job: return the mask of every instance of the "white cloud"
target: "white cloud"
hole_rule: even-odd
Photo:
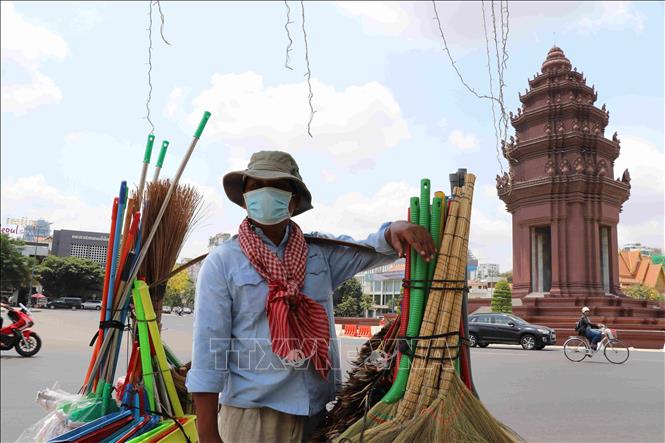
[[[633,2],[623,1],[604,1],[600,3],[600,10],[594,13],[591,17],[587,15],[578,20],[577,24],[582,31],[591,32],[596,31],[603,28],[613,30],[631,29],[637,32],[641,32],[644,27],[644,15],[634,10]]]
[[[62,37],[40,26],[35,25],[26,20],[21,14],[17,13],[12,2],[2,2],[1,9],[1,57],[3,63],[12,62],[22,67],[27,73],[30,83],[9,83],[2,79],[2,112],[10,112],[23,113],[44,104],[57,103],[62,99],[62,94],[54,82],[40,71],[40,63],[45,60],[52,59],[63,60],[69,53],[69,48]]]
[[[339,1],[334,4],[347,14],[361,19],[364,31],[396,35],[402,34],[407,28],[411,19],[407,10],[402,7],[399,3],[395,2],[365,1]]]
[[[3,82],[0,88],[1,102],[1,107],[3,112],[15,112],[21,114],[29,110],[46,104],[57,103],[62,100],[62,93],[52,80],[37,70],[31,70],[29,74],[31,82],[22,84],[18,83],[8,83]]]
[[[368,195],[358,192],[343,194],[330,204],[325,204],[313,201],[314,209],[303,214],[294,220],[301,225],[305,232],[312,231],[330,232],[337,235],[342,234],[347,234],[360,239],[377,230],[381,223],[386,221],[406,219],[410,196],[420,195],[418,188],[410,185],[403,181],[395,182],[386,182],[374,195]]]
[[[279,149],[291,152],[301,149],[325,151],[341,164],[358,169],[372,167],[375,156],[382,151],[393,147],[410,135],[398,104],[390,91],[379,83],[373,82],[340,90],[314,79],[312,83],[314,95],[313,103],[316,110],[311,129],[314,138],[307,136],[306,127],[309,117],[309,107],[307,101],[307,87],[305,82],[266,87],[261,76],[250,71],[242,74],[213,75],[211,87],[193,99],[194,110],[188,118],[190,124],[196,125],[204,109],[210,111],[212,116],[206,129],[206,137],[221,139],[232,145],[244,146],[252,150],[263,149]]]
[[[105,205],[89,205],[80,198],[74,195],[69,195],[47,183],[45,177],[40,174],[34,176],[22,177],[2,183],[1,203],[3,219],[9,216],[16,216],[32,218],[43,218],[53,223],[53,229],[76,229],[107,232],[110,226],[111,204]]]
[[[321,170],[321,174],[324,180],[328,182],[333,182],[337,179],[337,175],[332,172],[329,171],[324,169],[325,170]]]
[[[449,134],[448,140],[453,146],[461,150],[468,151],[474,150],[478,145],[478,140],[475,134],[471,133],[466,133],[466,134],[459,130],[454,130]]]
[[[178,112],[181,111],[182,104],[184,97],[184,92],[182,88],[176,87],[169,94],[167,104],[164,111],[166,116],[171,117],[175,117]]]
[[[60,155],[60,168],[70,188],[92,190],[109,195],[114,194],[119,187],[121,180],[126,180],[130,188],[138,185],[141,163],[146,145],[120,140],[110,135],[87,131],[69,132],[65,138],[65,142]],[[154,165],[157,149],[154,149],[152,164]],[[152,169],[148,172],[148,177],[152,177]],[[169,163],[169,153],[165,162]],[[129,172],[132,176],[126,176]],[[156,141],[155,145],[159,146]]]
[[[621,149],[620,154],[615,164],[615,176],[619,177],[627,167],[631,177],[631,193],[640,192],[641,188],[658,192],[662,196],[664,191],[665,183],[664,179],[665,171],[665,156],[662,150],[657,149],[656,146],[648,141],[638,137],[627,135],[629,136],[620,136],[621,140]]]
[[[665,246],[664,239],[665,226],[662,218],[655,217],[636,224],[627,224],[622,222],[617,226],[618,244],[620,246],[626,243],[632,243],[636,242],[648,246],[662,248]]]

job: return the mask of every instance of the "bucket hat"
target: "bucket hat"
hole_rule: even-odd
[[[246,170],[240,171],[235,171],[227,173],[223,178],[223,186],[226,194],[229,199],[236,204],[242,207],[244,202],[243,197],[244,181],[246,177],[249,177],[261,180],[273,180],[288,179],[295,187],[295,194],[299,197],[297,206],[294,211],[293,216],[295,216],[313,208],[311,201],[311,194],[300,176],[298,165],[291,155],[285,152],[279,151],[260,151],[253,154]]]

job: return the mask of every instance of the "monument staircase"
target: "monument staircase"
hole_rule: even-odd
[[[513,306],[513,313],[531,323],[547,326],[557,330],[557,344],[561,346],[568,336],[576,335],[574,327],[580,316],[582,307],[587,305],[591,310],[591,318],[594,323],[601,323],[610,328],[617,330],[619,338],[628,345],[636,348],[663,349],[665,345],[665,307],[657,302],[633,299],[625,296],[575,297],[556,297],[546,295],[542,297],[525,296],[521,300],[521,305]],[[469,312],[489,310],[490,303],[489,299],[469,299]]]

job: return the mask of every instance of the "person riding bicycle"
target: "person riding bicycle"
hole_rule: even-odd
[[[592,323],[589,317],[590,311],[589,307],[582,307],[582,315],[578,323],[579,326],[578,330],[579,334],[584,336],[591,341],[591,348],[595,351],[597,347],[597,343],[601,341],[603,337],[603,333],[601,330],[605,325]]]

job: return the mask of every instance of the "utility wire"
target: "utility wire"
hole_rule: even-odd
[[[150,105],[153,87],[151,78],[152,64],[152,22],[153,24],[152,15],[153,4],[152,0],[149,0],[149,26],[147,30],[148,32],[148,43],[149,41],[148,50],[148,87],[149,85],[148,95],[146,103],[146,118],[151,127],[150,134],[153,134],[155,130],[155,127],[150,117],[151,113]]]
[[[286,16],[286,22],[284,28],[286,32],[289,42],[286,49],[285,60],[285,67],[290,70],[294,69],[289,65],[290,61],[290,53],[292,50],[293,41],[288,28],[288,25],[294,23],[291,21],[290,14],[291,10],[287,1],[285,0],[284,3],[287,9]]]
[[[487,26],[484,0],[482,0],[481,3],[483,23],[485,40],[486,40],[486,52],[487,66],[489,81],[489,88],[491,97],[494,97],[493,86],[494,81],[493,80],[491,65],[491,59],[489,49],[489,40]],[[503,165],[500,156],[499,146],[500,142],[499,126],[497,123],[495,100],[491,101],[492,116],[495,138],[495,146],[497,159],[502,175],[504,172]]]
[[[308,101],[310,109],[310,117],[307,126],[307,131],[310,137],[313,138],[311,131],[311,124],[313,120],[316,111],[312,105],[313,95],[311,81],[311,72],[308,51],[308,43],[306,30],[305,25],[305,13],[304,4],[303,0],[300,1],[301,6],[302,16],[302,28],[304,40],[305,54],[305,58],[307,71],[305,75],[307,79],[308,89],[309,90]]]
[[[164,29],[165,22],[165,18],[163,13],[161,9],[161,4],[159,0],[158,0],[154,2],[157,4],[160,16],[161,21],[160,30],[160,34],[162,39],[167,45],[171,46],[171,44],[165,39],[163,31]]]

